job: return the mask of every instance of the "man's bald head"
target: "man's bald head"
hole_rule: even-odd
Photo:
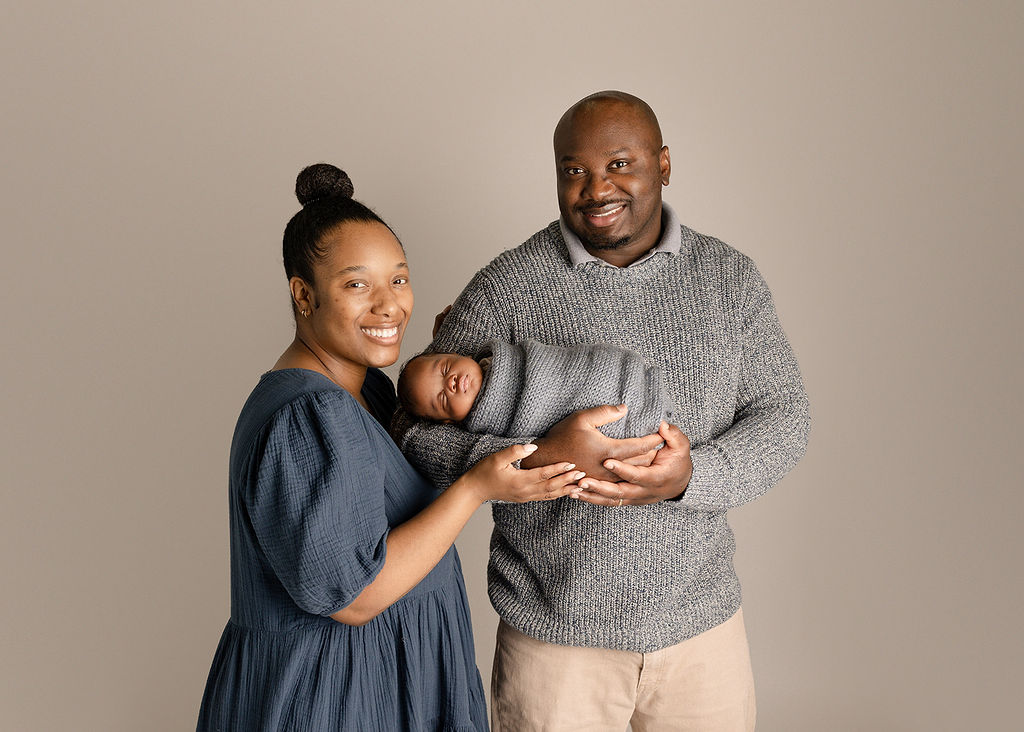
[[[596,115],[613,114],[621,118],[623,122],[638,124],[648,133],[651,146],[656,149],[663,147],[663,140],[659,122],[653,110],[645,101],[631,94],[614,90],[607,90],[591,94],[575,103],[562,115],[554,130],[553,140],[556,153],[559,147],[559,138],[564,138],[569,135],[576,124],[586,119],[591,119]]]

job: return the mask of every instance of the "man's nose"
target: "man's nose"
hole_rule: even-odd
[[[588,174],[582,193],[584,198],[594,200],[601,200],[610,196],[614,191],[614,186],[604,171],[596,171]]]

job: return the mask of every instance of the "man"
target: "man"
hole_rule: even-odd
[[[575,413],[535,439],[538,449],[525,465],[568,459],[587,472],[577,497],[550,502],[494,505],[488,593],[500,619],[492,685],[492,723],[495,730],[623,730],[628,722],[636,730],[750,730],[754,724],[754,693],[738,583],[732,562],[735,544],[725,511],[760,496],[792,467],[804,453],[809,427],[808,405],[795,358],[776,317],[769,290],[751,260],[720,241],[684,227],[660,197],[672,169],[655,114],[641,99],[619,92],[599,92],[573,105],[556,124],[554,140],[560,218],[516,248],[503,253],[478,273],[454,303],[430,349],[471,353],[492,337],[514,342],[529,338],[556,345],[607,342],[633,349],[661,368],[677,409],[678,425],[662,425],[657,435],[624,441],[606,439],[596,427],[622,416],[613,405]],[[512,441],[466,433],[449,425],[415,424],[404,433],[403,450],[440,485],[446,485],[477,460]]]

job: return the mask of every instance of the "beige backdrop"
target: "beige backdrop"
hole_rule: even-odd
[[[691,227],[717,235],[755,258],[769,283],[804,372],[814,416],[810,450],[800,466],[766,497],[733,513],[763,732],[1015,729],[1022,674],[1021,491],[1021,268],[1022,137],[1020,57],[1024,20],[1020,2],[589,2],[279,3],[16,2],[5,7],[2,35],[3,370],[0,649],[0,727],[4,730],[187,730],[193,726],[209,664],[228,611],[227,451],[233,424],[247,392],[292,336],[279,248],[284,222],[298,208],[290,189],[300,166],[325,159],[348,169],[361,196],[391,222],[407,244],[418,301],[404,353],[424,345],[433,314],[452,299],[476,269],[557,216],[549,133],[564,107],[593,90],[621,87],[647,99],[660,115],[675,167],[667,198]],[[489,515],[481,510],[459,540],[473,605],[481,672],[489,674],[495,620],[483,590]]]

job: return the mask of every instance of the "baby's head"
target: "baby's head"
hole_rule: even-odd
[[[408,413],[415,416],[442,422],[461,422],[468,415],[479,392],[483,381],[483,372],[480,365],[470,357],[452,353],[430,353],[415,357],[408,362],[399,376],[397,390],[399,399]]]

